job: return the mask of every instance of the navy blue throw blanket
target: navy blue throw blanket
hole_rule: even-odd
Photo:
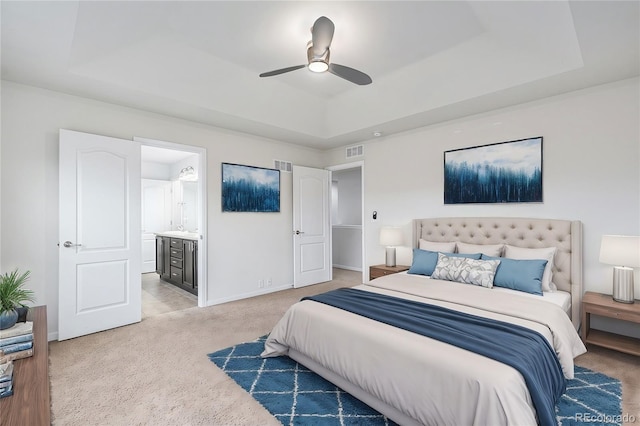
[[[555,414],[555,404],[565,390],[566,383],[561,366],[555,352],[544,337],[536,332],[520,326],[456,311],[438,306],[350,288],[342,288],[317,295],[303,298],[332,306],[384,323],[441,341],[476,353],[509,365],[519,371],[524,378],[529,391],[541,425],[557,425]]]

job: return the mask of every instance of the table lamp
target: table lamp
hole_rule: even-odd
[[[380,231],[380,244],[386,247],[386,266],[396,266],[396,250],[395,246],[403,245],[403,234],[401,228],[391,227],[382,227]]]
[[[607,264],[614,265],[613,274],[613,300],[624,303],[634,303],[634,273],[633,268],[640,267],[640,236],[603,235],[602,239],[600,253],[600,262]]]

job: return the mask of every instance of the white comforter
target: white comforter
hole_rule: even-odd
[[[292,306],[274,328],[266,342],[263,357],[286,355],[291,347],[376,398],[422,424],[437,425],[536,424],[536,413],[523,378],[517,370],[499,362],[441,342],[384,324],[323,304],[311,301],[302,301]],[[556,305],[543,301],[469,285],[435,280],[425,281],[412,275],[396,274],[377,279],[356,288],[425,302],[524,326],[542,334],[555,349],[566,377],[573,378],[573,359],[586,351],[567,315]]]

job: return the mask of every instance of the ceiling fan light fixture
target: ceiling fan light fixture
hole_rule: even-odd
[[[367,74],[352,68],[342,65],[330,62],[330,48],[335,28],[333,22],[325,16],[321,16],[314,23],[311,29],[312,38],[307,44],[307,64],[294,66],[275,70],[260,74],[259,77],[268,77],[290,72],[306,67],[312,72],[319,73],[328,72],[353,83],[359,85],[366,85],[372,83],[372,79]]]
[[[321,73],[326,71],[330,68],[329,67],[327,63],[321,60],[316,60],[318,61],[311,61],[308,66],[309,70],[315,73]]]

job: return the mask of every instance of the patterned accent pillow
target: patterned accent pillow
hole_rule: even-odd
[[[418,274],[430,276],[433,272],[436,266],[438,259],[438,252],[431,251],[414,248],[413,251],[413,259],[412,264],[408,272],[410,274]],[[481,257],[480,253],[472,254],[444,253],[450,257],[465,257],[475,259],[480,259]]]
[[[438,261],[431,277],[437,279],[452,281],[482,286],[488,288],[492,288],[496,271],[500,263],[500,260],[478,260],[460,257],[450,257],[438,252]]]

